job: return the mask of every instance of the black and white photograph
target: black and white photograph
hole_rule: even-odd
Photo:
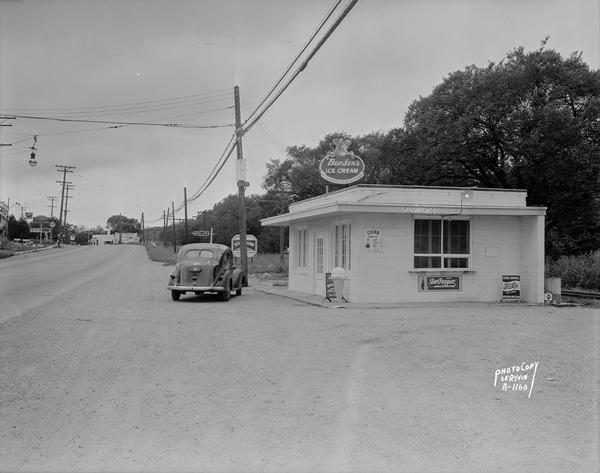
[[[98,472],[311,473],[600,473],[600,0],[0,0],[0,473]]]

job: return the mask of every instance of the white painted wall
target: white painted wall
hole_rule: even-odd
[[[307,267],[305,271],[295,268],[296,231],[300,226],[292,226],[290,236],[290,256],[289,289],[324,296],[324,287],[314,287],[314,235],[318,230],[326,233],[325,272],[333,270],[334,232],[337,221],[350,221],[352,228],[352,267],[344,295],[352,302],[434,302],[457,301],[497,301],[501,300],[502,274],[521,274],[522,300],[541,304],[543,300],[543,216],[471,216],[471,242],[472,270],[451,272],[462,276],[462,291],[418,292],[419,271],[413,271],[413,259],[414,231],[413,216],[406,214],[355,214],[350,217],[342,216],[336,219],[312,221],[304,226],[307,230]],[[368,227],[381,229],[383,248],[381,252],[371,252],[364,249],[365,231]]]

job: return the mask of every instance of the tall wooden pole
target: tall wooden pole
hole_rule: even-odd
[[[184,215],[185,221],[184,225],[185,239],[186,244],[188,240],[188,222],[187,201],[187,190],[185,186],[184,188]]]
[[[165,245],[166,241],[166,224],[167,226],[166,213],[164,209],[163,210],[163,233],[162,237],[163,242],[163,246],[167,246]]]
[[[176,237],[175,218],[174,207],[174,203],[172,200],[172,212],[173,232],[173,249],[175,254],[177,250],[176,241]]]
[[[237,167],[237,180],[240,205],[239,225],[240,229],[239,233],[240,237],[240,256],[242,272],[247,285],[248,277],[247,254],[246,231],[245,189],[247,185],[245,173],[245,169],[243,157],[242,142],[243,129],[241,123],[240,97],[239,88],[236,84],[234,88],[235,114],[236,135]]]

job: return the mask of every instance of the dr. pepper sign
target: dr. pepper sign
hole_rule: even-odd
[[[355,182],[361,179],[364,175],[365,165],[361,158],[347,149],[351,141],[341,138],[332,141],[335,145],[335,149],[329,151],[325,157],[320,161],[319,168],[320,173],[323,178],[328,181],[337,184],[346,184]]]

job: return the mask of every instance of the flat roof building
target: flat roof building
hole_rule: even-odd
[[[263,226],[289,226],[289,290],[325,296],[330,273],[342,273],[345,282],[342,296],[351,302],[431,302],[454,301],[500,301],[503,296],[503,287],[518,287],[520,300],[533,303],[544,303],[544,229],[545,207],[527,207],[525,190],[405,186],[357,185],[291,204],[289,212],[261,220]]]

